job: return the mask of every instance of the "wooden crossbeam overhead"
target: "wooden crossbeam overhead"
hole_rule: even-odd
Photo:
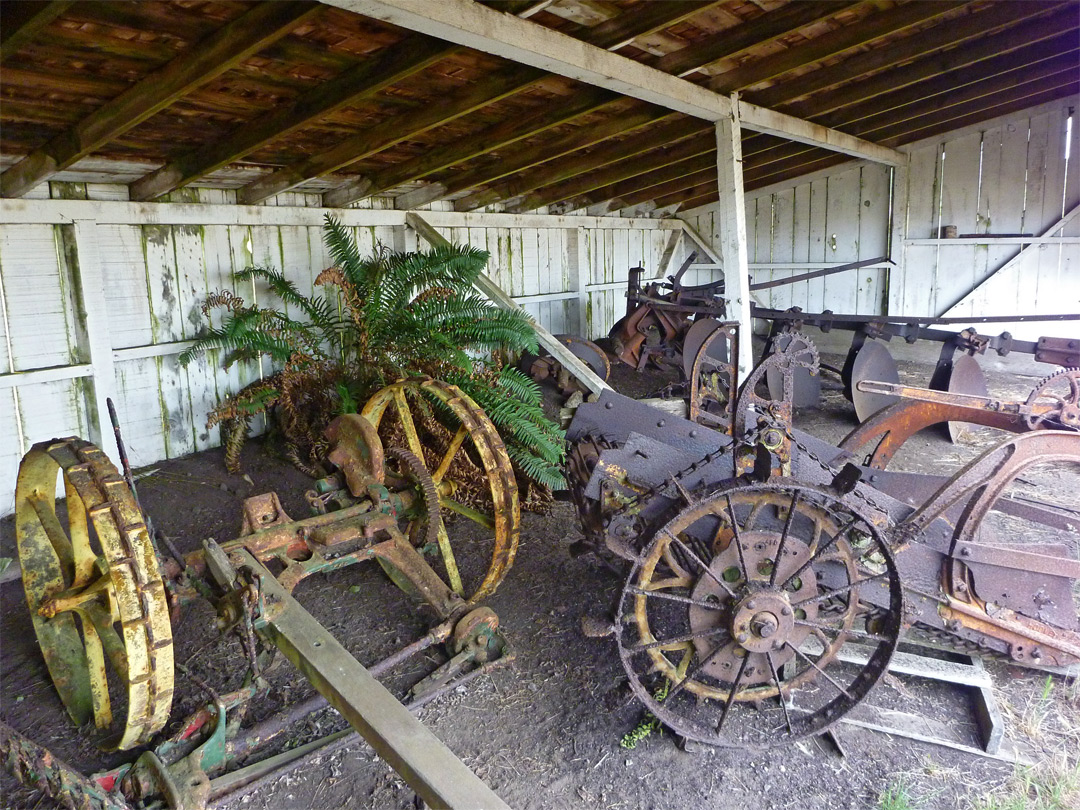
[[[986,38],[985,46],[980,42],[970,61],[976,62],[993,54],[996,47],[1002,53],[1007,53],[1025,45],[1044,40],[1053,33],[1059,33],[1063,26],[1070,27],[1069,14],[1075,19],[1075,10],[1064,10],[1059,13],[1039,19],[1036,25],[1028,25],[1017,31],[1010,30],[998,36]],[[523,192],[523,186],[530,185],[513,178],[502,183],[473,193],[458,202],[458,210],[472,210]],[[984,18],[987,11],[950,24],[948,28],[961,27],[960,35],[964,37],[976,36],[976,28],[971,19],[978,18],[980,24],[993,30],[1021,19],[1010,8],[1010,14],[996,14],[989,19]],[[445,186],[447,194],[475,186],[487,185],[497,178],[491,177],[492,171],[481,168],[466,172]],[[815,76],[819,71],[814,71],[790,83],[779,84],[769,97],[772,102],[781,103],[790,98],[797,98],[804,93],[807,85],[804,79]],[[966,48],[959,51],[950,51],[941,57],[931,60],[930,64],[939,66],[938,71],[952,70],[957,64],[969,64],[965,55],[971,48]],[[915,82],[927,72],[925,65],[917,63],[892,72],[891,80],[898,86],[909,85],[908,76],[914,75]],[[871,64],[860,57],[893,52],[893,44],[888,48],[877,49],[852,59],[870,70]],[[801,118],[816,112],[812,100],[798,108],[797,113]],[[577,162],[580,171],[592,170],[598,164],[585,159]],[[750,136],[745,143],[748,156],[758,149],[753,144],[757,136]],[[703,131],[704,125],[696,121],[688,121],[688,131]],[[643,143],[640,151],[664,145],[660,138],[650,143]],[[1031,4],[1024,3],[1017,5],[1032,15]],[[806,152],[805,147],[786,145],[795,152]],[[416,194],[417,201],[431,199],[418,190]],[[920,41],[928,37],[921,33],[909,39]],[[506,168],[506,161],[499,163],[499,171]],[[537,173],[536,180],[544,180],[543,173]],[[902,55],[910,55],[910,51],[901,49]],[[852,74],[846,72],[843,79],[850,79]],[[876,76],[866,81],[878,82]],[[900,21],[907,23],[911,18],[906,17]],[[889,92],[887,86],[878,92]],[[565,154],[560,149],[554,154]],[[785,112],[789,111],[787,107],[781,107]],[[1061,7],[1055,4],[1051,9]],[[1073,18],[1070,25],[1076,25]],[[515,190],[511,191],[511,182]],[[880,65],[880,58],[875,64]]]
[[[994,34],[992,30],[1016,8],[1026,9],[1030,4],[1020,3],[994,7],[987,12],[968,17],[944,27],[942,31],[932,30],[909,38],[912,43],[926,49],[921,53],[929,53],[950,42],[949,36],[958,33],[965,38],[978,37],[961,48],[954,48],[931,59],[926,59],[880,71],[869,77],[848,83],[837,89],[815,94],[804,100],[785,104],[786,99],[795,98],[791,90],[803,91],[807,85],[795,82],[793,87],[785,84],[748,97],[753,101],[764,100],[793,115],[813,117],[848,105],[867,101],[877,96],[894,93],[911,84],[977,65],[982,62],[1029,48],[1077,27],[1076,6],[1045,14]],[[863,62],[862,56],[876,56],[880,53],[899,53],[894,64],[912,52],[902,47],[909,39],[843,62]],[[845,80],[866,74],[870,67],[862,71],[856,63],[849,72],[843,71]],[[980,19],[991,12],[995,12],[993,19],[985,20]],[[977,20],[988,29],[980,31],[975,24]],[[806,78],[814,77],[820,71],[813,71]],[[1018,54],[1015,58],[1022,62],[1024,57]],[[876,58],[873,63],[878,64],[883,60]],[[937,45],[929,49],[928,43]]]
[[[661,185],[678,182],[683,178],[703,170],[711,170],[715,175],[716,157],[712,150],[687,159],[667,164],[644,174],[596,188],[585,194],[570,198],[555,206],[550,210],[561,214],[595,205],[611,200],[618,202],[635,193]],[[694,183],[687,183],[685,187]]]
[[[628,125],[620,133],[617,120],[605,128],[588,127],[584,133],[571,133],[553,141],[517,150],[492,166],[480,166],[460,173],[445,183],[436,183],[409,193],[398,204],[399,209],[417,206],[473,187],[486,185],[502,177],[589,146],[599,141],[637,128],[636,121],[642,110],[656,110],[652,117],[657,121],[675,114],[654,105],[640,104],[621,117]],[[752,46],[772,42],[809,24],[823,20],[859,3],[849,4],[798,3],[777,12],[729,30],[705,47],[680,49],[648,64],[676,75],[685,75],[720,59],[734,56]],[[469,142],[442,150],[438,161],[427,156],[392,167],[386,172],[389,176],[381,180],[373,179],[365,194],[372,195],[446,167],[464,162],[574,118],[583,112],[560,110],[546,119],[544,127],[518,128],[514,139],[502,138],[494,129]],[[595,89],[575,97],[574,104],[590,99],[594,102],[584,112],[600,110],[619,96]],[[335,205],[358,199],[358,195],[334,191],[323,197],[327,205]],[[497,201],[500,197],[486,195],[487,200],[482,205]],[[598,137],[609,128],[612,133]],[[705,126],[699,123],[697,132]]]
[[[69,130],[57,136],[0,175],[0,195],[7,197],[21,196],[56,172],[66,167],[150,117],[190,91],[220,75],[294,29],[298,25],[321,11],[320,5],[306,2],[263,3],[212,34],[85,118]]]
[[[132,200],[149,200],[181,187],[270,143],[336,111],[372,97],[394,83],[401,81],[460,51],[460,47],[421,35],[412,35],[402,42],[388,48],[376,58],[351,67],[335,78],[302,95],[289,107],[269,111],[254,121],[245,124],[223,138],[189,151],[132,184],[129,192]],[[524,11],[536,4],[522,0],[510,8]]]
[[[405,115],[393,118],[337,145],[328,151],[312,156],[298,164],[287,166],[246,186],[238,195],[243,203],[255,203],[312,179],[337,170],[407,139],[471,113],[489,104],[511,95],[549,77],[548,73],[533,67],[512,65],[486,77],[456,96],[438,105],[428,105]],[[598,26],[601,32],[589,31],[584,34],[589,41],[599,47],[622,42],[633,32],[649,32],[662,25],[660,11],[679,19],[685,17],[689,9],[685,3],[678,2],[671,5],[660,4],[656,10],[635,20],[624,20],[620,25]],[[366,178],[361,178],[333,197],[332,202],[339,206],[372,192],[373,184]]]
[[[10,2],[4,4],[2,25],[0,25],[0,63],[15,52],[72,5],[71,0],[24,0],[18,3]]]
[[[908,131],[922,127],[927,113],[916,102],[942,95],[937,115],[944,108],[1050,76],[1063,71],[1076,70],[1075,58],[1070,56],[1069,47],[1076,42],[1076,21],[1072,20],[1073,30],[1066,30],[1057,36],[986,62],[976,70],[958,71],[905,86],[905,71],[897,71],[896,83],[905,89],[839,111],[835,115],[822,118],[818,122],[833,127],[843,126],[848,130],[884,143],[887,134],[891,145],[904,141],[903,132],[894,128],[885,132],[870,125],[897,126],[909,121]],[[748,179],[756,178],[767,163],[785,161],[784,170],[804,160],[817,161],[824,159],[817,150],[785,141],[774,146],[759,136],[753,136],[744,140]],[[559,210],[570,210],[603,202],[603,188],[562,204]],[[551,205],[551,196],[545,188],[530,201],[545,200]],[[652,163],[647,169],[662,168],[645,155],[643,161]],[[490,201],[498,190],[493,190],[481,200]],[[1062,27],[1068,20],[1052,20]],[[1045,59],[1046,54],[1059,54],[1052,59]],[[1032,67],[1017,68],[1027,63]]]
[[[743,66],[714,77],[707,84],[711,89],[725,93],[743,89],[765,80],[772,79],[803,66],[843,52],[881,37],[942,16],[964,5],[967,0],[916,0],[869,17],[856,24],[841,27],[783,52],[750,62]]]
[[[802,114],[784,103],[851,81],[853,76],[866,76],[900,65],[939,65],[941,73],[968,64],[966,57],[974,49],[981,49],[981,43],[994,38],[1002,53],[1038,40],[1033,38],[1031,24],[1036,20],[1074,5],[1070,2],[1056,3],[1015,2],[995,4],[987,8],[950,21],[948,25],[937,26],[890,42],[888,47],[875,48],[776,84],[766,89],[744,93],[746,100],[767,107],[777,107],[796,116]],[[952,49],[927,62],[922,59],[946,48]],[[1014,38],[996,36],[1003,28]]]
[[[373,196],[407,182],[547,130],[618,100],[619,96],[602,90],[591,88],[568,99],[554,114],[549,110],[539,112],[522,120],[514,119],[498,123],[468,139],[425,151],[423,155],[388,167],[371,175],[352,179],[324,194],[323,202],[326,207],[340,207],[368,196]],[[617,49],[630,40],[670,26],[717,3],[673,1],[653,4],[634,14],[614,18],[591,29],[583,35],[583,41],[611,50]],[[631,130],[653,118],[664,115],[667,111],[653,105],[642,105],[625,118],[624,132]],[[423,204],[439,197],[429,188],[424,197],[406,207]]]
[[[710,121],[722,120],[731,114],[732,104],[727,97],[621,56],[599,49],[548,28],[506,15],[468,0],[443,0],[434,4],[418,0],[326,0],[336,6],[497,55]],[[789,131],[787,137],[867,159],[897,165],[905,161],[903,154],[839,132],[832,132],[781,114],[749,106],[742,111],[742,124],[748,128],[785,126]]]

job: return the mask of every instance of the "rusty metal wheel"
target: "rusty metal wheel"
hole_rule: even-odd
[[[173,694],[173,644],[165,591],[153,544],[130,489],[103,451],[77,437],[35,444],[21,462],[16,491],[16,532],[25,592],[38,641],[53,681],[70,716],[80,726],[93,718],[97,727],[117,732],[106,745],[122,750],[146,743],[167,722]],[[109,680],[114,680],[113,696],[123,693],[126,698],[126,716],[115,725]],[[57,474],[61,474],[66,498],[66,519],[57,511]]]
[[[736,485],[689,504],[660,530],[633,567],[621,597],[617,636],[620,654],[634,692],[665,725],[684,737],[712,744],[757,749],[785,743],[824,731],[860,702],[886,670],[900,637],[903,595],[895,562],[880,532],[858,507],[825,488],[800,484],[790,479],[775,479],[764,484]],[[840,653],[852,641],[858,643],[858,654]]]
[[[453,545],[440,517],[438,529],[438,544],[446,581],[455,592],[473,603],[493,594],[513,563],[520,532],[520,513],[517,484],[507,453],[497,430],[480,407],[457,387],[431,378],[400,381],[377,392],[366,404],[361,414],[383,433],[398,433],[414,456],[425,464],[437,489],[441,508],[468,519],[475,527],[459,524],[454,533],[462,535]]]
[[[1068,368],[1050,375],[1039,382],[1034,388],[1024,404],[1033,408],[1041,406],[1046,410],[1025,417],[1030,429],[1045,428],[1072,430],[1080,430],[1080,369]]]

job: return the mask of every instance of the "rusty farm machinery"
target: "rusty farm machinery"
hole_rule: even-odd
[[[326,430],[335,471],[306,494],[314,516],[291,520],[274,492],[244,501],[241,536],[222,544],[206,539],[201,550],[183,555],[171,548],[159,548],[136,499],[132,478],[121,475],[102,450],[76,437],[35,444],[21,462],[16,495],[16,528],[23,583],[38,643],[65,709],[77,724],[93,723],[108,736],[105,747],[124,750],[148,745],[167,727],[174,696],[173,623],[186,602],[206,598],[215,606],[219,629],[238,632],[247,654],[244,688],[215,699],[181,725],[181,731],[122,768],[85,780],[5,726],[0,746],[16,773],[80,806],[111,807],[111,802],[160,800],[168,807],[193,810],[221,791],[213,779],[232,760],[282,731],[282,719],[239,731],[236,715],[267,690],[262,674],[266,653],[276,647],[322,695],[288,714],[291,722],[330,702],[430,807],[505,807],[501,800],[374,678],[423,650],[445,642],[449,661],[411,688],[414,706],[511,659],[495,613],[478,602],[495,591],[514,559],[520,522],[517,485],[501,438],[482,410],[457,388],[427,378],[397,383],[376,394],[359,414],[341,416]],[[425,636],[370,668],[363,667],[291,594],[296,585],[313,574],[335,571],[365,560],[376,560],[399,587],[433,609],[438,619]],[[485,559],[461,566],[442,516],[451,512],[475,529],[468,545]],[[399,446],[385,446],[380,434],[395,437]],[[66,499],[57,502],[58,478]]]
[[[1045,465],[1080,464],[1080,370],[1054,374],[1027,402],[1010,402],[867,381],[861,386],[902,398],[849,435],[837,448],[792,425],[794,379],[797,372],[817,373],[818,354],[810,338],[792,332],[743,382],[727,357],[737,357],[735,324],[719,324],[692,362],[688,419],[611,392],[578,407],[568,431],[570,485],[589,545],[624,561],[628,574],[609,626],[634,693],[663,724],[686,739],[753,750],[822,733],[860,704],[885,672],[901,638],[920,637],[955,648],[999,655],[1021,665],[1054,669],[1080,664],[1077,606],[1080,524],[1076,501],[1054,503],[1014,491],[1030,472]],[[907,438],[926,425],[952,420],[988,424],[1018,433],[948,477],[891,471],[887,463]]]

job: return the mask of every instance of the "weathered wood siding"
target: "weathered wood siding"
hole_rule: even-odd
[[[890,168],[879,165],[861,165],[793,183],[754,192],[746,196],[747,244],[751,283],[779,280],[817,269],[888,256]],[[755,292],[754,297],[763,305],[781,309],[796,306],[815,313],[827,309],[842,313],[881,314],[886,282],[885,263],[879,265]],[[685,218],[694,230],[714,245],[719,245],[718,209],[716,205],[687,213]],[[701,272],[690,283],[704,283],[710,279]]]
[[[107,396],[114,398],[133,465],[142,465],[219,445],[218,429],[206,429],[207,414],[219,400],[271,370],[253,362],[222,369],[220,353],[212,352],[183,368],[176,359],[207,320],[200,308],[210,292],[228,288],[249,303],[279,303],[259,284],[235,282],[233,272],[255,263],[282,268],[303,292],[312,291],[315,277],[331,263],[323,244],[319,195],[284,194],[264,206],[236,206],[231,191],[201,189],[174,196],[172,203],[139,205],[123,202],[125,187],[55,183],[52,200],[4,201],[0,236],[0,515],[11,511],[18,459],[34,441],[76,434],[94,439],[114,453],[107,415],[96,407]],[[551,332],[605,334],[619,310],[628,267],[641,263],[653,275],[661,252],[678,221],[499,215],[461,215],[431,210],[430,221],[451,241],[468,243],[490,251],[489,274]],[[404,228],[404,214],[376,200],[359,207],[334,212],[355,235],[364,252],[382,244],[398,248],[415,248],[415,233]],[[97,296],[107,325],[98,344],[87,331],[81,289],[83,270],[104,279]],[[83,222],[82,237],[95,245],[80,244],[71,221]],[[212,310],[209,317],[219,325],[222,311]],[[97,267],[80,267],[92,258]]]
[[[889,305],[895,314],[947,316],[1080,313],[1080,217],[1074,215],[1080,200],[1080,127],[1076,118],[1077,98],[1045,105],[919,144],[911,150],[911,165],[899,176],[897,257],[902,269],[893,275]],[[1008,329],[1020,337],[1080,332],[1076,323],[1067,326],[995,324],[990,331]],[[994,236],[1022,234],[1044,240],[1033,244]],[[953,226],[961,238],[940,239],[946,226]],[[1074,216],[1061,227],[1055,227],[1071,211]]]

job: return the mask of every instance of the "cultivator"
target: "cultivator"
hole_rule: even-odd
[[[1080,463],[1080,371],[1069,370],[1023,404],[894,386],[867,387],[904,398],[835,447],[791,426],[796,373],[817,374],[817,350],[806,336],[791,332],[741,385],[732,362],[738,334],[734,324],[717,324],[691,364],[689,420],[610,392],[578,408],[568,431],[570,484],[589,544],[626,560],[630,570],[616,608],[612,630],[633,691],[655,716],[683,737],[714,744],[758,748],[786,743],[827,729],[864,700],[885,671],[902,636],[913,631],[959,646],[1002,655],[1024,666],[1059,668],[1080,665],[1076,583],[1080,578],[1076,484],[1066,486],[1067,503],[1053,503],[1019,491],[1040,467]],[[991,449],[951,477],[889,471],[886,464],[907,437],[923,426],[949,420],[981,422],[1021,433]]]
[[[500,436],[479,407],[455,387],[427,379],[394,384],[372,397],[360,415],[341,416],[326,430],[336,471],[307,495],[315,516],[292,521],[273,492],[245,501],[241,537],[223,544],[206,539],[200,552],[160,558],[132,489],[100,449],[75,437],[36,444],[22,461],[17,485],[16,524],[24,586],[37,638],[57,690],[72,720],[113,732],[106,745],[123,750],[149,743],[168,721],[174,692],[172,617],[190,600],[210,598],[222,630],[238,629],[247,652],[245,689],[216,700],[184,725],[186,731],[141,756],[134,765],[100,777],[96,783],[140,800],[163,796],[170,807],[197,808],[212,794],[208,774],[225,768],[228,751],[249,750],[269,735],[264,728],[234,742],[237,722],[226,724],[224,715],[267,691],[255,637],[280,650],[432,807],[502,807],[502,802],[372,677],[424,649],[446,641],[450,661],[412,688],[413,697],[422,701],[509,659],[495,613],[477,602],[494,592],[513,561],[519,534],[518,489]],[[424,638],[366,670],[291,595],[305,577],[376,559],[396,584],[434,609],[438,622]],[[469,539],[484,559],[458,559],[442,516],[454,511],[484,536]],[[54,498],[58,474],[63,480],[67,508],[59,511]],[[379,433],[400,437],[406,447],[385,448]],[[16,761],[22,755],[6,734],[5,746]],[[422,432],[414,413],[435,425]],[[438,557],[441,576],[424,555]]]

